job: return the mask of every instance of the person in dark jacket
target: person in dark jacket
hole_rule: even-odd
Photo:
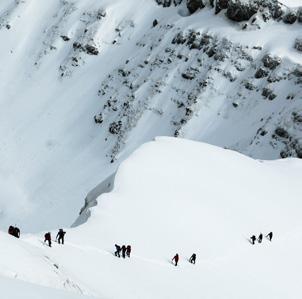
[[[60,229],[58,233],[57,232],[56,240],[58,240],[58,243],[61,244],[61,243],[64,244],[64,237],[66,233],[66,232],[62,230],[64,229]]]
[[[173,257],[172,262],[174,261],[175,262],[175,266],[177,266],[179,261],[179,255],[177,254]]]
[[[270,242],[271,241],[272,241],[273,236],[273,232],[271,232],[266,236]]]
[[[48,246],[51,247],[52,242],[51,241],[51,234],[49,231],[47,234],[46,232],[44,236],[45,240],[44,238],[44,243],[47,242],[48,242]]]
[[[129,244],[126,248],[126,253],[127,257],[131,258],[130,257],[131,251],[131,247]]]
[[[195,264],[196,262],[196,255],[197,254],[193,253],[189,260],[190,263]]]
[[[251,239],[251,242],[254,246],[257,239],[255,235],[252,235],[250,239]]]
[[[255,235],[251,235],[253,236],[249,239],[251,239],[251,243],[254,245],[256,240],[256,236]]]
[[[115,244],[116,251],[115,252],[115,256],[120,258],[121,247],[119,245]]]
[[[262,243],[263,238],[263,234],[261,232],[258,238],[258,243]]]
[[[122,257],[125,258],[126,256],[126,250],[127,250],[125,245],[123,245],[121,249],[122,253]]]

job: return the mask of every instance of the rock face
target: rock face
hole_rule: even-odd
[[[302,52],[302,38],[297,38],[295,42],[295,49],[296,49],[301,52]]]
[[[295,11],[291,10],[289,10],[283,17],[283,22],[287,24],[293,24],[295,23],[297,19],[297,15]]]
[[[178,5],[183,1],[181,0],[155,0],[158,4],[163,6],[164,7],[170,7],[172,5],[176,5],[174,6]]]
[[[298,22],[302,23],[302,7],[300,7],[297,12],[297,16]]]
[[[205,7],[205,5],[203,1],[204,0],[188,0],[187,3],[187,7],[191,14],[195,12],[199,9],[201,9]]]
[[[259,7],[259,5],[254,2],[244,2],[240,0],[230,0],[228,4],[227,13],[228,18],[236,22],[247,21],[256,13]]]
[[[274,69],[281,64],[281,60],[282,61],[280,57],[274,56],[272,56],[268,54],[263,57],[262,61],[265,67],[266,67],[272,70]]]
[[[226,9],[228,8],[228,4],[229,0],[217,0],[215,6],[215,12],[216,14],[220,12],[221,10]]]

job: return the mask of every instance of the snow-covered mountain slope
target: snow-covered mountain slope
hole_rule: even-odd
[[[215,15],[216,10],[208,3],[206,7],[189,16],[185,1],[175,1],[181,5],[165,8],[152,0],[85,0],[55,0],[51,1],[27,0],[2,0],[0,4],[0,135],[0,187],[1,192],[0,211],[0,226],[5,230],[9,224],[16,224],[26,231],[35,231],[70,224],[74,221],[88,192],[114,173],[119,163],[141,144],[159,135],[180,136],[231,148],[254,157],[272,159],[282,156],[301,156],[301,92],[302,80],[300,43],[301,27],[299,11],[294,10],[295,23],[290,25],[287,8],[283,6],[280,19],[270,19],[270,11],[259,11],[248,21],[237,23],[226,17],[224,9]]]
[[[301,198],[300,193],[302,162],[297,159],[259,162],[235,152],[196,142],[169,138],[160,138],[142,146],[123,163],[116,174],[114,191],[100,196],[98,206],[92,209],[92,214],[88,222],[67,232],[65,246],[54,243],[51,249],[41,243],[41,235],[27,235],[18,240],[0,233],[1,251],[1,257],[0,274],[58,288],[67,288],[71,291],[104,298],[175,298],[250,298],[299,299],[302,289],[300,281],[302,270],[301,258],[302,242]],[[132,245],[132,257],[125,259],[114,257],[114,243]],[[251,245],[247,239],[253,234],[266,234],[271,231],[275,234],[271,243],[265,237],[262,244]],[[172,265],[170,261],[176,251],[180,256],[179,268]],[[190,265],[187,260],[194,251],[197,255],[197,265]],[[18,261],[13,260],[18,256]]]
[[[28,299],[42,299],[40,298],[49,299],[88,299],[93,297],[88,297],[60,291],[48,288],[41,287],[34,284],[25,283],[15,279],[9,279],[0,277],[1,291],[3,298],[10,299],[21,299],[19,298]]]

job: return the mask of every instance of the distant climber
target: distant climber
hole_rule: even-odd
[[[174,261],[175,262],[175,266],[177,266],[179,261],[179,255],[177,254],[173,257],[172,262]]]
[[[48,242],[48,246],[51,247],[52,242],[51,241],[51,233],[49,232],[47,233],[45,233],[44,238],[44,243],[47,242]]]
[[[126,256],[126,250],[127,250],[125,245],[123,245],[121,249],[122,253],[122,257],[125,258]]]
[[[115,244],[116,251],[115,252],[115,256],[120,258],[121,247],[119,245]]]
[[[196,255],[197,254],[193,253],[189,260],[190,263],[195,264],[196,262]]]
[[[126,253],[127,257],[131,258],[130,257],[131,251],[131,247],[129,244],[126,248]]]
[[[58,243],[61,244],[61,243],[64,244],[64,237],[66,233],[66,232],[62,230],[64,229],[59,229],[59,232],[57,233],[56,240],[58,240]]]
[[[253,236],[249,239],[251,239],[251,243],[254,245],[256,240],[256,236],[255,235],[251,235]]]
[[[265,237],[270,241],[272,241],[273,236],[273,232],[271,232]]]
[[[263,234],[261,232],[258,238],[258,243],[262,243],[263,238]]]
[[[20,229],[18,227],[10,226],[9,225],[8,234],[9,234],[17,238],[20,238]]]

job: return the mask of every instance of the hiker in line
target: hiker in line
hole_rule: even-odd
[[[44,236],[45,240],[44,238],[44,243],[47,242],[48,242],[48,246],[51,247],[51,234],[49,231],[47,234],[46,232]]]
[[[189,260],[190,263],[195,264],[196,262],[196,255],[197,254],[193,253]]]
[[[58,240],[58,243],[61,244],[61,243],[64,244],[64,237],[66,233],[66,232],[62,230],[64,229],[59,229],[59,232],[57,233],[56,240]]]
[[[261,232],[258,238],[258,243],[262,243],[263,238],[263,234]]]
[[[273,236],[273,232],[271,232],[265,237],[268,238],[269,241],[272,241]]]
[[[125,245],[123,245],[121,251],[122,249],[122,257],[125,258],[126,256],[126,250],[127,250]]]
[[[120,258],[121,247],[119,245],[115,244],[116,251],[115,252],[115,256]]]
[[[249,239],[251,239],[251,243],[254,245],[256,240],[256,236],[255,235],[251,235],[253,236]]]
[[[177,254],[173,257],[172,262],[174,261],[175,262],[175,266],[179,265],[178,264],[179,259],[179,255]]]
[[[126,253],[127,257],[131,258],[130,257],[131,251],[131,247],[129,244],[126,248]]]

